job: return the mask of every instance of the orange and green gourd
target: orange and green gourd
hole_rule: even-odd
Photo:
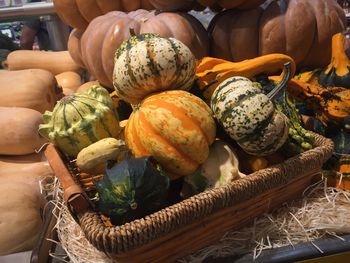
[[[216,126],[210,109],[204,101],[188,92],[179,90],[172,90],[159,93],[148,97],[144,100],[135,108],[128,121],[125,130],[125,140],[128,147],[131,150],[135,157],[152,156],[157,160],[170,178],[173,179],[191,174],[208,158],[209,152],[209,146],[213,143],[216,133]]]
[[[343,87],[349,89],[350,87],[350,61],[345,51],[345,37],[343,33],[338,33],[332,36],[332,55],[331,62],[325,70],[320,73],[319,79],[319,83],[323,86],[332,86]]]

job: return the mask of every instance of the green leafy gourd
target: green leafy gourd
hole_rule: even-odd
[[[290,73],[290,69],[285,66],[283,78],[273,90],[268,95],[264,95],[261,85],[244,77],[232,77],[227,79],[216,88],[211,98],[211,107],[215,117],[225,130],[242,148],[246,152],[250,154],[263,156],[273,153],[283,145],[288,137],[289,121],[285,115],[275,109],[272,99],[278,95],[285,87],[289,78]]]
[[[79,152],[84,148],[95,142],[108,137],[118,138],[120,128],[119,123],[118,116],[114,110],[112,101],[107,90],[99,85],[94,85],[83,93],[78,93],[62,98],[56,105],[52,112],[46,111],[43,116],[44,123],[39,126],[39,133],[44,137],[54,144],[64,153],[71,157],[76,157]]]
[[[136,104],[142,101],[146,96],[156,92],[175,89],[188,90],[190,89],[195,79],[195,70],[196,64],[195,57],[187,46],[177,39],[171,38],[163,38],[153,34],[149,35],[145,38],[142,34],[138,37],[133,37],[127,42],[122,45],[121,49],[118,49],[116,53],[113,75],[113,84],[117,94],[120,98],[132,104]]]
[[[282,112],[288,117],[290,121],[289,134],[288,138],[286,142],[282,148],[283,154],[288,157],[294,156],[295,155],[306,151],[311,149],[315,147],[315,139],[313,135],[307,130],[303,127],[301,117],[295,105],[288,97],[285,93],[283,97],[276,101],[276,108]]]
[[[112,223],[116,225],[120,225],[138,218],[141,218],[161,208],[165,203],[168,193],[169,183],[169,179],[162,171],[159,166],[152,161],[150,157],[136,158],[127,158],[119,163],[108,162],[105,175],[101,181],[94,182],[99,197],[98,204],[98,210],[110,217]]]

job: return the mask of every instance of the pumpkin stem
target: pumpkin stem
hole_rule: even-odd
[[[275,88],[267,94],[267,95],[271,101],[272,100],[278,97],[285,89],[290,78],[291,64],[291,62],[288,62],[283,65],[283,76],[280,82],[278,82]]]
[[[136,36],[136,34],[134,28],[129,28],[129,32],[131,36],[131,37]]]

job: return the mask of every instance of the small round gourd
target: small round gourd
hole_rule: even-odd
[[[246,152],[253,155],[267,155],[273,153],[283,145],[288,137],[289,125],[289,120],[284,114],[276,110],[272,102],[268,96],[264,94],[259,83],[255,83],[244,77],[231,77],[222,82],[213,93],[211,100],[211,108],[216,118],[226,131],[242,148]]]
[[[204,101],[188,92],[179,90],[172,90],[159,93],[148,97],[135,109],[128,120],[125,131],[125,140],[128,147],[136,157],[149,156],[153,156],[165,170],[171,179],[191,174],[208,158],[209,151],[209,147],[213,142],[215,138],[216,130],[215,122],[210,109]]]
[[[189,90],[194,82],[195,76],[195,65],[196,67],[195,57],[187,46],[177,39],[171,38],[164,38],[157,36],[143,38],[145,39],[136,43],[134,38],[131,40],[132,44],[123,45],[123,52],[117,51],[115,59],[115,63],[113,77],[113,84],[119,97],[132,104],[138,103],[148,95],[155,92],[172,89],[176,89]]]
[[[71,157],[76,157],[79,151],[93,143],[108,137],[118,138],[119,130],[120,130],[118,116],[113,108],[112,101],[107,90],[100,86],[94,85],[89,89],[82,93],[76,93],[70,96],[66,96],[58,102],[52,112],[46,111],[43,117],[45,122],[39,126],[39,133],[46,138],[47,138],[63,152]]]

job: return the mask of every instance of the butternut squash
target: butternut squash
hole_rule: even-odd
[[[39,231],[42,224],[41,212],[45,205],[45,201],[43,197],[40,193],[39,180],[52,177],[53,173],[47,162],[16,164],[8,163],[0,165],[0,242],[0,256],[25,251],[32,250],[35,243],[38,237]]]
[[[40,69],[25,69],[27,70],[11,71],[6,71],[0,72],[0,90],[1,94],[0,99],[0,106],[5,107],[20,107],[33,109],[42,113],[48,110],[52,110],[57,101],[62,97],[62,89],[58,87],[55,77],[48,71]]]
[[[46,51],[24,50],[17,50],[10,53],[7,58],[5,65],[10,70],[34,69],[37,68],[42,69],[50,71],[54,75],[56,75],[68,71],[73,71],[79,73],[81,70],[80,66],[73,60],[68,51]]]
[[[41,113],[37,111],[30,109],[26,108],[6,107],[0,107],[0,125],[1,129],[0,134],[0,155],[21,155],[34,153],[36,149],[40,149],[39,148],[48,141],[39,135],[38,130],[39,124],[43,121]]]
[[[296,68],[294,61],[291,57],[283,54],[270,54],[238,62],[232,62],[221,59],[210,57],[205,57],[198,61],[196,69],[197,84],[207,102],[210,100],[211,96],[218,85],[228,78],[235,76],[240,76],[250,78],[262,73],[271,74],[281,71],[285,63],[290,62],[290,77],[294,76]]]
[[[11,163],[12,165],[19,164],[25,164],[29,163],[42,162],[47,160],[42,150],[40,153],[36,153],[23,155],[1,155],[0,158],[0,165],[2,164]]]
[[[63,88],[63,95],[66,96],[70,96],[74,94],[75,92],[72,90],[68,88]]]
[[[57,75],[55,77],[58,83],[58,85],[64,89],[69,89],[75,91],[81,86],[82,82],[81,76],[77,73],[72,71],[66,71],[68,72],[64,72]]]

